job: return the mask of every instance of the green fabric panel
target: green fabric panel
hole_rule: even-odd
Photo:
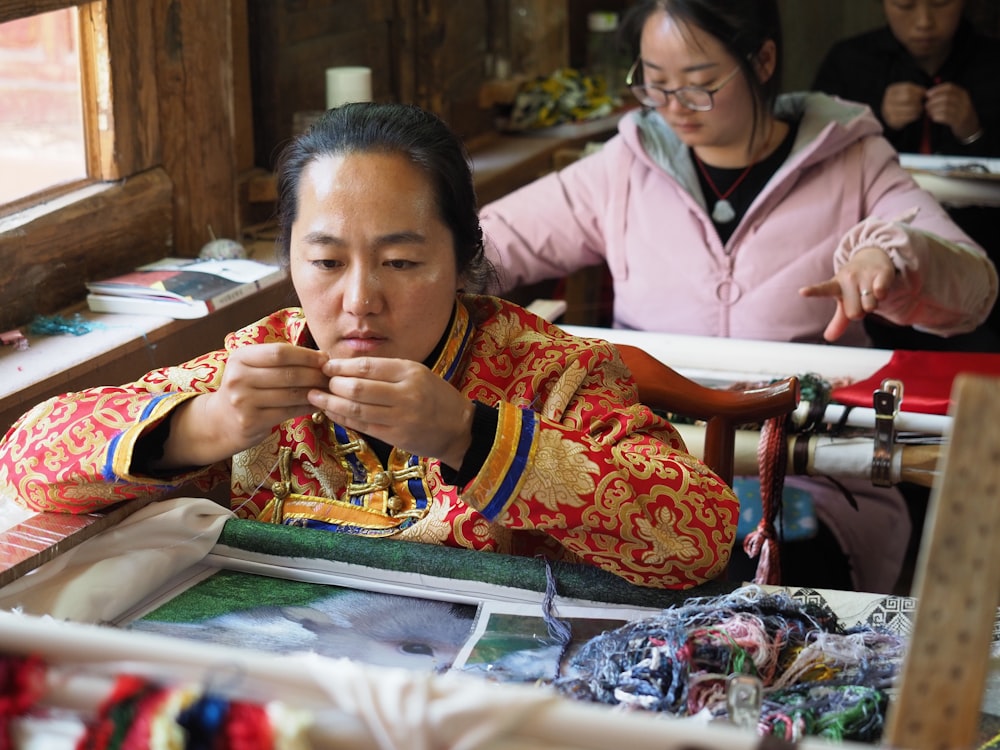
[[[384,538],[370,538],[320,530],[240,519],[227,520],[219,541],[221,545],[279,557],[332,560],[383,570],[414,572],[437,577],[481,581],[500,586],[543,592],[546,588],[546,568],[544,560]],[[565,597],[635,606],[661,608],[680,603],[693,596],[716,596],[731,592],[739,584],[723,580],[716,580],[685,591],[673,591],[636,586],[607,571],[590,565],[552,562],[558,595]]]
[[[282,607],[289,606],[307,606],[317,599],[330,596],[337,588],[326,584],[276,579],[237,571],[219,570],[209,577],[184,591],[140,619],[177,623],[195,622],[236,612],[266,606]]]

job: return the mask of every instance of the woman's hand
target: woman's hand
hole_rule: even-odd
[[[268,343],[237,348],[230,353],[219,390],[201,395],[180,406],[172,416],[170,433],[159,467],[204,466],[229,457],[261,442],[278,424],[292,418],[312,413],[315,409],[308,399],[309,390],[326,387],[327,379],[321,370],[328,357],[325,353],[285,343]]]
[[[980,131],[980,122],[971,99],[967,90],[952,83],[944,83],[927,90],[925,107],[931,121],[948,126],[958,140],[963,141]]]
[[[450,467],[459,469],[471,442],[471,430],[474,407],[471,401],[421,363],[409,360],[371,357],[359,357],[348,359],[330,359],[322,369],[329,379],[322,389],[309,392],[309,402],[335,422],[416,455],[437,458]]]
[[[865,247],[855,251],[848,262],[839,269],[834,277],[826,281],[800,289],[799,294],[805,297],[833,297],[837,299],[837,310],[824,331],[824,338],[828,341],[835,341],[845,332],[851,321],[858,320],[877,309],[879,301],[886,298],[895,279],[896,270],[887,253],[878,247]]]
[[[882,105],[882,118],[889,129],[898,130],[920,118],[924,112],[926,89],[916,84],[907,82],[893,83],[887,87],[884,93]]]

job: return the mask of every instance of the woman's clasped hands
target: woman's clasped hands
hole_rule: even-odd
[[[416,455],[437,458],[454,469],[459,469],[471,441],[474,403],[422,363],[406,359],[363,356],[352,358],[330,358],[322,367],[322,373],[330,379],[324,388],[311,390],[308,397],[311,405],[325,414],[331,421]]]
[[[948,81],[928,88],[909,82],[898,82],[886,87],[882,105],[882,116],[888,127],[899,130],[922,117],[925,113],[931,121],[948,127],[959,141],[975,135],[980,129],[980,122],[968,90]]]
[[[261,443],[280,422],[320,411],[333,422],[418,455],[438,458],[451,467],[458,469],[471,441],[472,402],[423,364],[405,359],[370,357],[331,358],[323,352],[286,343],[267,343],[233,349],[217,392],[202,395],[180,408],[174,417],[168,454],[170,465],[206,465]]]

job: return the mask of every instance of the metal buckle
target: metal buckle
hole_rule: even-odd
[[[726,693],[728,716],[729,722],[737,727],[756,730],[760,720],[763,696],[763,685],[760,679],[752,675],[736,673],[728,676]]]
[[[898,413],[903,397],[903,383],[899,380],[885,379],[878,390],[873,391],[873,403],[875,414],[875,430],[871,476],[872,484],[879,487],[889,487],[893,485],[892,476],[892,461],[895,432],[894,418]]]

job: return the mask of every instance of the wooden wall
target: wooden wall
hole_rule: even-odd
[[[505,68],[516,75],[547,75],[565,64],[580,64],[586,12],[603,9],[625,10],[629,0],[553,0],[210,0],[108,0],[106,16],[98,17],[99,3],[84,4],[91,28],[108,26],[111,71],[96,71],[84,83],[86,106],[96,121],[112,125],[94,132],[89,143],[91,174],[111,187],[88,202],[34,219],[0,234],[0,257],[7,259],[6,274],[0,274],[0,329],[10,328],[84,300],[84,280],[127,270],[140,262],[169,254],[193,256],[214,235],[237,237],[252,213],[248,197],[255,175],[271,170],[277,149],[291,136],[294,113],[325,108],[325,67],[359,63],[373,67],[373,94],[378,100],[415,102],[440,114],[470,143],[493,134],[495,112],[479,104],[480,88]],[[786,89],[806,87],[821,56],[835,39],[881,23],[881,0],[842,0],[838,3],[780,0],[785,17]],[[75,4],[80,0],[0,0],[0,21]],[[1000,36],[1000,1],[967,0],[978,27]],[[110,104],[98,101],[100,86],[109,86]],[[102,43],[85,33],[81,45]]]
[[[413,102],[441,115],[463,137],[472,139],[494,129],[494,113],[478,104],[480,87],[497,72],[497,61],[502,58],[513,71],[531,75],[546,75],[568,62],[567,0],[370,0],[361,4],[353,0],[247,0],[251,75],[254,105],[255,155],[257,166],[272,169],[277,151],[293,133],[294,114],[325,109],[325,68],[340,65],[364,65],[373,69],[373,100]]]
[[[324,68],[337,65],[365,65],[373,68],[373,97],[378,100],[414,102],[440,114],[462,135],[470,140],[493,129],[493,112],[478,105],[479,88],[503,68],[520,75],[547,75],[563,65],[582,66],[585,60],[586,15],[597,10],[627,11],[633,0],[343,0],[247,0],[248,6],[256,166],[271,169],[277,149],[292,135],[295,112],[318,111],[325,107]],[[834,41],[883,24],[882,0],[842,0],[838,2],[779,0],[783,19],[786,51],[784,90],[808,89],[819,61]],[[995,0],[967,0],[969,13],[981,28],[1000,35],[1000,3]]]

